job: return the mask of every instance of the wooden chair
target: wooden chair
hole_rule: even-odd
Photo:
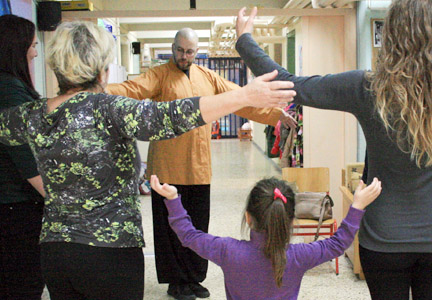
[[[247,140],[252,141],[252,129],[243,129],[239,128],[238,131],[238,138],[241,140],[239,141]]]
[[[329,168],[320,167],[318,168],[282,168],[282,179],[289,182],[295,182],[299,192],[324,192],[329,193],[330,183]],[[300,236],[314,236],[318,227],[318,221],[309,219],[294,219],[294,229],[293,235]],[[334,218],[323,221],[323,222],[319,232],[319,236],[333,236],[337,229],[337,222]],[[338,257],[335,260],[336,275],[339,275],[339,270]],[[301,232],[299,231],[306,228],[306,232]],[[315,232],[310,232],[309,229],[315,229]]]

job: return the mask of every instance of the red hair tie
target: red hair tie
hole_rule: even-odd
[[[279,199],[277,198],[281,199],[284,203],[287,203],[287,199],[286,198],[277,187],[276,189],[275,187],[274,192],[274,200]]]

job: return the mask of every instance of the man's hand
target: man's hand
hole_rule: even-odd
[[[236,26],[237,40],[242,34],[247,33],[252,33],[253,29],[253,23],[255,18],[257,14],[257,9],[255,6],[252,10],[250,15],[248,19],[245,18],[246,7],[244,7],[239,11],[238,16],[236,22]]]
[[[286,128],[296,129],[297,125],[297,122],[294,117],[293,117],[287,112],[283,110],[282,111],[282,112],[279,119],[281,121],[281,125],[285,127]]]

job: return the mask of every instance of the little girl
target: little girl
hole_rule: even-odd
[[[294,194],[285,181],[274,178],[260,180],[251,191],[247,201],[244,220],[251,229],[250,241],[219,237],[211,235],[195,229],[181,203],[181,196],[177,194],[177,189],[173,186],[166,184],[161,185],[156,175],[151,175],[151,187],[158,193],[166,198],[165,203],[169,213],[169,221],[170,225],[177,235],[183,246],[188,247],[202,257],[215,263],[222,268],[224,275],[226,294],[228,300],[273,299],[297,299],[302,278],[306,271],[320,264],[342,255],[352,242],[357,231],[364,212],[365,207],[377,198],[381,191],[381,183],[376,177],[367,188],[361,181],[355,192],[354,200],[347,215],[336,232],[332,237],[312,243],[289,244],[294,216]]]

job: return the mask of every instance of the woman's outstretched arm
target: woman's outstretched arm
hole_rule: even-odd
[[[238,40],[237,39],[236,49],[246,64],[256,76],[276,70],[278,74],[275,80],[284,80],[294,82],[294,89],[297,93],[294,102],[304,105],[320,108],[344,111],[355,113],[360,110],[364,104],[365,94],[365,77],[363,71],[352,71],[332,75],[320,76],[297,76],[290,73],[271,59],[259,46],[254,40],[252,36],[253,26],[253,21],[257,12],[255,7],[247,20],[245,16],[245,7],[239,11],[236,28]]]
[[[223,116],[247,106],[260,107],[283,107],[294,98],[295,92],[289,89],[293,87],[292,82],[282,81],[272,81],[278,73],[273,72],[259,77],[243,88],[212,96],[186,98],[167,102],[145,102],[119,96],[103,95],[100,102],[102,115],[106,115],[106,128],[110,128],[115,131],[117,136],[128,138],[136,138],[140,140],[159,140],[173,138],[197,127],[218,119]]]
[[[218,119],[223,116],[248,106],[255,107],[278,107],[282,108],[286,106],[288,102],[294,101],[295,92],[291,89],[294,87],[292,83],[288,81],[272,81],[277,77],[277,72],[273,70],[267,74],[262,75],[254,80],[249,84],[240,89],[238,89],[212,96],[201,97],[200,102],[200,108],[204,122],[208,123]]]

